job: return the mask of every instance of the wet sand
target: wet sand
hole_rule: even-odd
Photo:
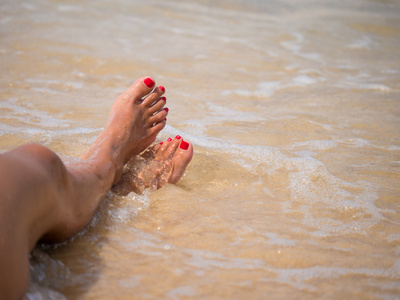
[[[274,298],[341,299],[398,299],[400,292],[400,83],[400,6],[397,2],[357,0],[350,3],[307,0],[295,5],[289,1],[159,1],[134,2],[118,0],[75,2],[36,0],[31,2],[3,1],[0,5],[0,87],[0,150],[5,151],[27,142],[37,141],[56,151],[66,160],[78,155],[93,141],[104,125],[113,100],[138,77],[150,75],[166,88],[169,109],[168,125],[160,135],[161,140],[178,134],[194,143],[195,155],[182,181],[177,186],[169,185],[160,190],[120,197],[111,194],[86,232],[67,243],[54,248],[42,246],[34,251],[31,261],[32,281],[26,299],[77,299],[257,299]]]

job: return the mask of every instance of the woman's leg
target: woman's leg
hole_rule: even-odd
[[[34,144],[26,145],[0,155],[0,299],[17,299],[22,297],[27,287],[29,274],[29,253],[40,239],[51,241],[62,241],[82,230],[91,220],[100,202],[113,185],[119,181],[123,166],[132,156],[141,153],[155,140],[156,136],[164,127],[168,110],[164,108],[163,87],[156,87],[152,78],[140,78],[128,90],[117,98],[112,107],[107,125],[92,146],[81,156],[79,161],[69,164],[64,164],[57,155],[45,147]]]

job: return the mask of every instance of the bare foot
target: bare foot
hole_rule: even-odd
[[[38,241],[59,242],[71,237],[86,227],[101,202],[114,183],[119,181],[124,163],[144,150],[155,140],[156,136],[165,126],[168,111],[165,107],[164,88],[155,86],[153,79],[144,77],[138,80],[114,101],[106,127],[93,144],[79,159],[64,164],[54,152],[38,144],[29,144],[0,155],[0,299],[22,299],[29,280],[29,265],[28,256]]]
[[[139,79],[122,94],[116,99],[112,107],[106,127],[93,144],[80,158],[86,160],[93,162],[93,165],[104,166],[102,170],[98,170],[99,173],[112,178],[111,184],[118,182],[121,176],[123,166],[132,156],[140,154],[143,151],[154,141],[158,133],[165,127],[168,108],[163,108],[166,102],[166,98],[162,96],[166,90],[162,86],[156,87],[153,79],[149,77],[144,77]]]
[[[126,165],[123,172],[121,180],[113,187],[112,191],[118,195],[128,195],[131,191],[140,194],[147,188],[158,189],[168,183],[177,183],[183,176],[187,166],[191,161],[193,154],[193,147],[191,143],[183,140],[179,135],[172,139],[170,138],[166,141],[150,148],[139,156],[133,157]]]

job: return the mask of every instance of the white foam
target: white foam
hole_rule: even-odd
[[[350,75],[343,77],[343,79],[336,84],[337,86],[346,88],[350,88],[369,91],[388,92],[392,92],[393,90],[390,86],[377,82],[373,82],[377,80],[376,76],[372,76],[371,74],[364,72],[359,72],[358,74],[354,75]]]
[[[304,37],[302,33],[297,32],[295,33],[291,33],[294,38],[293,40],[281,42],[280,45],[287,49],[294,54],[300,57],[305,58],[309,60],[316,61],[321,61],[321,54],[317,53],[311,53],[303,52],[301,51],[303,47]]]
[[[68,267],[66,266],[59,260],[51,258],[48,254],[37,247],[32,252],[30,256],[30,282],[26,293],[23,300],[33,299],[32,300],[42,299],[45,300],[49,299],[62,300],[68,299],[64,295],[54,290],[63,288],[71,279],[71,273]]]
[[[226,257],[226,256],[216,252],[194,249],[184,249],[184,252],[190,256],[186,259],[185,263],[192,266],[196,268],[196,272],[198,275],[202,275],[204,271],[213,269],[218,268],[229,270],[236,269],[248,270],[259,269],[265,269],[266,265],[264,261],[259,259],[233,258]]]
[[[51,127],[69,127],[68,122],[61,119],[54,118],[48,113],[44,111],[37,110],[33,108],[27,103],[23,106],[17,104],[17,100],[15,97],[4,102],[0,102],[0,108],[9,110],[6,116],[1,117],[7,119],[12,119],[17,120],[21,122],[26,123],[35,127],[38,126],[42,128]]]
[[[292,240],[286,238],[282,238],[278,237],[276,233],[264,233],[261,235],[263,235],[269,238],[268,243],[272,245],[289,246],[295,246],[296,244],[296,242]]]
[[[218,125],[224,122],[230,122],[228,123],[237,122],[260,122],[265,120],[264,118],[256,115],[251,112],[239,111],[228,107],[215,104],[216,103],[208,102],[206,104],[209,111],[202,119],[194,119],[186,121],[185,125],[190,127],[191,133],[199,135],[205,131],[208,126],[213,125]],[[170,126],[166,128],[171,128]],[[163,131],[166,132],[166,130]]]
[[[309,140],[311,141],[303,142],[298,142],[293,144],[292,146],[293,148],[300,147],[306,147],[307,149],[314,150],[328,150],[336,147],[337,146],[337,142],[333,140]]]
[[[350,183],[331,174],[323,163],[311,157],[292,158],[287,162],[286,167],[289,172],[290,183],[289,188],[293,199],[302,201],[300,210],[304,213],[303,223],[307,225],[312,225],[316,230],[314,235],[326,235],[338,233],[342,234],[348,232],[357,232],[365,234],[367,229],[384,218],[373,202],[377,199],[377,195],[372,185],[366,182]],[[346,211],[354,211],[353,219],[345,221],[335,218],[332,214],[331,217],[317,217],[312,214],[312,209],[315,205],[318,207],[322,205],[327,209],[336,210],[337,212]],[[286,210],[291,211],[291,203],[287,203]],[[349,188],[354,192],[348,192]]]
[[[87,128],[83,127],[67,129],[52,129],[30,128],[13,126],[0,123],[0,127],[1,135],[10,134],[22,135],[26,135],[28,138],[32,138],[33,136],[40,135],[44,138],[49,139],[58,139],[63,136],[84,135],[91,135],[95,133],[99,133],[103,128]]]
[[[388,86],[383,84],[371,83],[369,84],[360,84],[359,87],[364,90],[374,90],[384,92],[390,92],[392,89]]]
[[[267,97],[272,96],[275,92],[277,90],[281,87],[281,82],[277,81],[271,81],[267,82],[262,82],[258,84],[258,90],[255,91],[255,95],[259,97]]]
[[[79,6],[68,4],[58,4],[57,6],[57,10],[61,12],[82,12],[83,10],[81,6]]]
[[[389,234],[387,238],[388,242],[395,242],[400,241],[400,234]]]
[[[172,135],[178,134],[184,136],[194,144],[203,148],[229,154],[228,157],[235,163],[255,175],[274,175],[277,170],[286,170],[289,181],[290,201],[282,204],[285,212],[292,212],[292,201],[302,201],[300,209],[304,214],[303,223],[316,229],[313,235],[321,235],[342,234],[348,232],[356,232],[365,234],[367,229],[384,218],[380,210],[376,207],[374,202],[377,198],[377,194],[373,185],[367,182],[356,182],[352,183],[337,177],[330,173],[323,163],[306,153],[296,157],[290,157],[282,153],[278,148],[266,146],[254,146],[235,144],[220,139],[201,137],[182,132],[168,125],[164,130]],[[322,205],[337,212],[346,211],[354,211],[353,219],[344,221],[335,217],[333,214],[331,218],[319,218],[312,214],[313,209]],[[328,149],[335,146],[335,142],[314,142],[308,144],[315,149]]]
[[[188,298],[197,298],[197,291],[191,286],[181,286],[176,288],[170,289],[167,293],[168,299],[182,299],[183,297]]]
[[[301,48],[301,44],[304,40],[304,38],[302,34],[298,33],[294,33],[292,34],[295,39],[294,40],[281,42],[280,44],[294,53],[298,53]]]
[[[332,279],[345,275],[349,276],[352,275],[358,275],[368,277],[383,277],[387,278],[388,276],[396,280],[398,280],[400,272],[399,271],[399,261],[392,267],[387,269],[385,268],[358,268],[332,267],[318,266],[306,268],[293,269],[274,269],[272,270],[278,274],[278,279],[266,278],[262,281],[269,282],[276,282],[276,281],[287,284],[299,289],[307,289],[313,291],[317,291],[316,287],[309,283],[314,279],[321,279],[325,278]]]
[[[132,222],[139,212],[148,208],[150,204],[149,195],[149,190],[145,190],[141,195],[132,192],[125,196],[119,196],[113,195],[111,196],[117,198],[119,203],[118,207],[113,207],[107,210],[108,219],[112,225],[112,227],[118,226],[119,224]]]
[[[58,86],[71,88],[76,89],[82,89],[83,85],[83,81],[66,81],[51,79],[28,78],[24,80],[24,81],[31,84],[40,84],[41,86],[45,85],[46,86],[56,85]],[[47,88],[42,88],[46,90],[50,90],[53,93],[61,93],[57,90],[55,90]],[[32,89],[36,90],[40,90],[41,88],[33,86]]]
[[[293,78],[292,82],[295,84],[302,86],[313,84],[317,82],[317,80],[306,75],[300,75],[294,78]]]
[[[349,48],[354,49],[368,49],[371,44],[372,44],[372,40],[370,36],[364,35],[359,39],[358,39],[351,44],[350,43]]]
[[[221,95],[225,97],[229,96],[233,94],[243,97],[251,97],[266,98],[270,97],[276,93],[276,92],[285,88],[298,87],[302,87],[324,81],[326,79],[322,77],[315,78],[303,73],[314,72],[318,71],[307,69],[303,70],[299,70],[300,75],[294,77],[286,82],[280,81],[266,81],[258,83],[257,87],[253,90],[242,89],[242,88],[231,90],[225,90],[221,92]]]
[[[261,82],[257,85],[257,89],[253,90],[240,89],[230,90],[226,90],[222,91],[221,95],[224,96],[228,96],[232,94],[235,94],[239,96],[246,97],[261,97],[263,98],[272,96],[275,92],[277,90],[281,87],[281,82],[277,81],[271,81],[267,82]]]

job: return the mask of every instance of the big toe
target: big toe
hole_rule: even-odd
[[[185,171],[193,156],[193,147],[191,143],[186,141],[182,140],[175,152],[173,155],[172,159],[173,165],[173,170],[169,178],[168,182],[174,184],[178,182],[183,176]]]
[[[155,82],[152,78],[147,76],[148,77],[142,77],[137,80],[126,90],[122,96],[128,100],[137,100],[141,99],[147,95],[153,90],[155,86]]]

